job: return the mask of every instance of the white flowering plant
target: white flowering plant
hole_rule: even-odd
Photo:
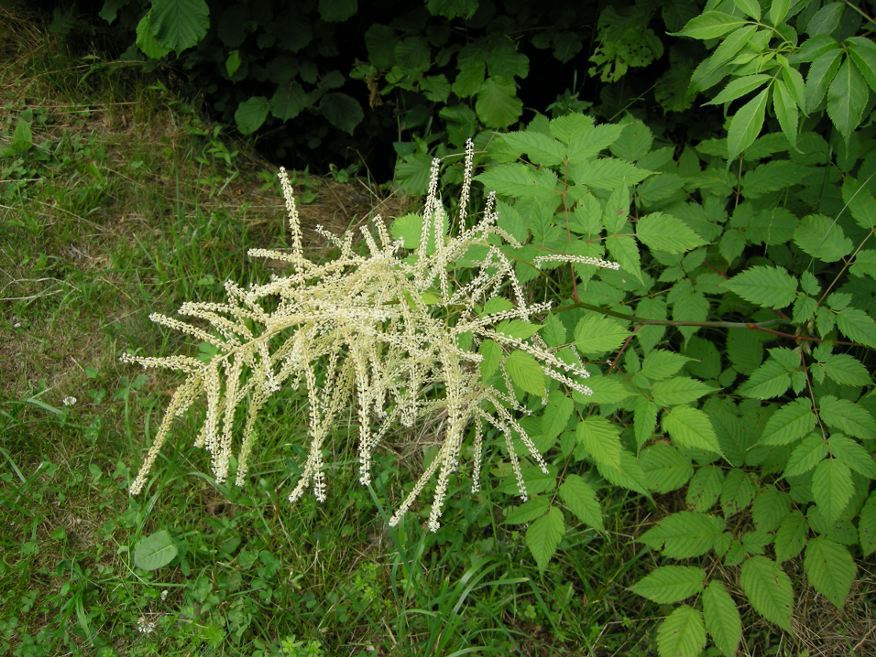
[[[519,282],[506,248],[520,248],[518,241],[498,225],[494,194],[488,194],[482,217],[471,222],[468,211],[474,159],[473,143],[467,142],[463,182],[455,222],[459,234],[447,235],[449,220],[439,195],[440,159],[433,162],[427,200],[415,234],[397,239],[379,215],[360,230],[364,249],[358,252],[352,231],[340,237],[319,226],[316,231],[338,251],[337,257],[317,264],[305,256],[300,222],[289,178],[281,168],[280,180],[286,203],[292,245],[290,250],[251,249],[249,255],[285,263],[289,273],[245,288],[226,282],[226,302],[185,302],[178,313],[194,322],[153,313],[151,320],[214,346],[215,354],[206,362],[186,356],[154,357],[126,354],[123,361],[182,372],[186,377],[173,394],[150,449],[129,491],[139,494],[176,419],[203,397],[206,408],[195,446],[208,450],[217,483],[227,480],[236,459],[235,484],[244,485],[257,439],[256,422],[268,399],[284,387],[305,390],[309,410],[307,459],[288,500],[297,501],[309,488],[320,503],[327,498],[324,439],[350,404],[357,406],[359,482],[370,484],[373,453],[391,430],[439,419],[440,448],[389,521],[395,526],[430,482],[436,479],[428,527],[437,530],[451,475],[461,468],[464,442],[471,441],[471,491],[478,491],[487,436],[501,435],[521,499],[528,498],[517,445],[546,474],[546,462],[517,417],[528,411],[521,400],[527,393],[546,400],[545,376],[584,396],[593,394],[584,381],[590,374],[573,351],[558,355],[541,339],[533,319],[548,313],[550,302],[531,303]],[[554,261],[616,269],[619,265],[595,257],[557,254],[536,257],[535,267]],[[239,440],[235,436],[235,418],[245,416]]]

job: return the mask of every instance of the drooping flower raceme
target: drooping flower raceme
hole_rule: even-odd
[[[529,457],[546,473],[546,462],[516,417],[522,412],[502,357],[498,360],[499,383],[491,386],[482,376],[480,344],[489,339],[501,354],[518,350],[535,360],[545,375],[580,393],[591,394],[584,365],[556,357],[537,334],[524,339],[502,331],[508,320],[527,320],[548,311],[548,303],[529,304],[503,247],[520,245],[498,226],[494,195],[488,195],[483,217],[466,228],[474,152],[470,142],[466,149],[464,181],[455,237],[444,234],[448,221],[438,195],[439,160],[434,160],[417,249],[407,250],[392,237],[380,216],[360,231],[365,248],[356,251],[352,232],[339,237],[318,226],[316,231],[339,251],[335,258],[318,264],[303,255],[301,227],[291,186],[284,170],[279,171],[291,234],[290,250],[251,249],[249,255],[287,263],[288,274],[245,289],[227,281],[225,303],[189,302],[178,310],[182,320],[153,313],[151,320],[214,346],[217,353],[207,362],[186,356],[150,357],[126,354],[121,359],[144,366],[170,368],[186,375],[173,394],[147,455],[129,491],[136,496],[142,489],[174,421],[202,397],[207,407],[195,445],[209,451],[213,474],[219,483],[229,478],[233,453],[236,458],[235,484],[244,485],[257,439],[256,422],[267,401],[283,387],[304,390],[308,403],[308,455],[289,498],[293,502],[309,489],[320,502],[327,497],[323,444],[345,409],[355,405],[357,415],[359,478],[364,486],[370,483],[373,454],[389,431],[440,418],[440,448],[389,521],[395,525],[432,480],[436,480],[428,526],[436,531],[451,475],[460,468],[464,441],[470,440],[472,489],[477,491],[487,435],[501,435],[522,497],[527,494],[514,439],[521,441]],[[497,311],[485,312],[484,303],[503,295],[511,297]],[[615,268],[614,263],[573,257],[572,262]],[[236,416],[243,414],[242,431],[236,439],[233,430]],[[475,267],[463,270],[459,265],[475,256]]]

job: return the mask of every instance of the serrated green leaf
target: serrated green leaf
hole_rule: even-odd
[[[866,408],[859,404],[846,399],[839,399],[832,395],[825,395],[819,401],[819,409],[822,420],[832,427],[852,436],[867,440],[876,439],[876,421]]]
[[[543,516],[547,512],[550,505],[550,497],[543,495],[533,497],[521,504],[511,508],[506,513],[504,524],[525,524]]]
[[[806,543],[809,529],[806,519],[799,511],[793,510],[782,520],[777,530],[774,545],[776,559],[781,563],[794,558],[799,555]]]
[[[690,377],[675,377],[666,380],[654,382],[651,388],[653,401],[660,406],[665,407],[691,403],[705,395],[715,391],[711,386]]]
[[[710,581],[702,596],[705,625],[716,647],[727,657],[733,657],[736,653],[742,634],[741,618],[736,604],[721,581]]]
[[[857,308],[849,307],[839,312],[836,318],[836,323],[841,332],[852,340],[876,349],[876,321],[864,311]]]
[[[763,532],[773,532],[777,530],[781,523],[790,511],[790,499],[787,493],[778,490],[772,486],[767,486],[757,495],[752,504],[752,518],[757,530]]]
[[[565,144],[569,144],[574,139],[582,137],[589,133],[594,127],[594,120],[589,116],[574,113],[561,116],[551,120],[549,126],[550,133]]]
[[[763,556],[753,556],[742,565],[740,576],[740,584],[754,609],[767,620],[787,631],[791,631],[791,619],[793,604],[793,591],[791,582],[787,575],[777,563]]]
[[[151,571],[156,570],[169,564],[178,555],[178,548],[169,533],[165,530],[159,530],[139,540],[134,547],[133,554],[134,565],[142,570]]]
[[[870,494],[866,502],[863,506],[859,516],[858,528],[859,538],[863,556],[868,557],[876,551],[876,490]]]
[[[595,189],[609,191],[619,186],[632,186],[651,176],[654,172],[637,167],[631,163],[613,158],[606,157],[595,160],[586,161],[569,166],[569,176],[576,184]]]
[[[703,555],[714,547],[724,528],[724,524],[722,520],[714,516],[702,513],[682,511],[670,515],[664,518],[653,527],[641,535],[638,540],[652,548],[660,550],[665,556],[676,559],[684,559]]]
[[[698,469],[689,483],[686,494],[686,503],[693,511],[705,512],[712,508],[719,498],[722,488],[724,473],[719,467],[710,465]]]
[[[686,356],[670,351],[662,349],[654,349],[645,355],[642,365],[641,373],[650,380],[655,381],[660,381],[669,378],[675,374],[688,362],[692,360]]]
[[[791,0],[772,0],[770,5],[769,14],[770,21],[772,25],[777,26],[783,21],[788,14],[792,4]]]
[[[594,489],[579,476],[573,474],[566,476],[563,483],[559,488],[559,494],[560,498],[571,512],[582,522],[600,531],[604,530],[602,511]]]
[[[876,92],[876,46],[871,39],[864,36],[854,36],[846,39],[849,56],[862,76],[866,79],[867,83],[874,92]]]
[[[364,119],[364,113],[359,101],[346,93],[338,92],[333,92],[324,95],[320,100],[319,107],[320,111],[330,124],[348,134],[352,135],[355,129]]]
[[[704,583],[706,576],[704,568],[670,565],[660,567],[654,570],[634,584],[630,590],[640,596],[660,604],[670,604],[686,599],[703,591]]]
[[[866,82],[858,70],[847,57],[841,65],[827,92],[827,113],[834,125],[847,142],[856,127],[860,124],[869,99],[869,95]]]
[[[825,374],[834,381],[842,385],[859,386],[864,386],[869,385],[872,381],[871,377],[866,367],[856,358],[848,354],[831,354],[825,358],[821,363],[824,368]]]
[[[784,405],[768,419],[758,442],[764,445],[786,445],[796,441],[805,436],[815,428],[817,419],[812,410],[811,402],[808,398],[800,397]]]
[[[537,170],[518,163],[496,165],[475,178],[488,190],[494,191],[498,194],[516,198],[541,198],[558,193],[556,176],[550,169],[541,169]]]
[[[728,103],[759,88],[773,77],[765,74],[753,74],[732,79],[712,100],[704,104],[707,105],[715,105]]]
[[[701,612],[689,606],[683,605],[674,610],[658,627],[657,632],[658,657],[698,657],[706,645],[706,635]]]
[[[734,0],[734,4],[744,13],[748,16],[755,19],[756,21],[760,21],[761,15],[761,8],[758,0]]]
[[[543,571],[556,550],[565,533],[565,526],[562,511],[556,507],[551,507],[547,514],[530,524],[526,533],[526,542],[540,570]]]
[[[541,432],[544,437],[553,439],[557,436],[566,428],[574,410],[574,402],[566,395],[559,391],[555,391],[549,396],[549,400],[541,419]]]
[[[858,442],[842,434],[832,434],[828,441],[828,448],[831,455],[854,471],[870,479],[876,479],[876,463],[865,447]]]
[[[741,107],[731,119],[727,134],[728,159],[734,159],[751,145],[760,133],[763,125],[765,112],[769,96],[769,88],[763,90]]]
[[[531,130],[526,131],[510,132],[503,137],[510,147],[521,153],[526,154],[531,162],[538,165],[553,166],[560,164],[564,160],[566,151],[565,146],[557,140],[545,134]]]
[[[782,80],[777,80],[774,85],[772,98],[774,112],[782,130],[792,147],[796,149],[798,122],[798,108],[795,100],[791,92]]]
[[[788,369],[775,360],[769,359],[752,373],[748,379],[741,384],[737,390],[738,394],[748,397],[765,400],[783,395],[791,385],[791,378]]]
[[[819,435],[815,434],[811,434],[804,439],[800,444],[795,447],[790,456],[783,474],[784,478],[798,476],[810,471],[827,456],[828,450],[826,441]]]
[[[794,242],[805,253],[825,262],[836,262],[853,250],[854,246],[836,222],[830,218],[819,214],[814,214],[803,217],[794,232]]]
[[[843,463],[836,459],[829,458],[820,462],[816,467],[812,477],[812,495],[822,515],[827,523],[832,524],[837,521],[842,513],[848,505],[854,493],[854,485],[850,469]]]
[[[654,212],[640,218],[636,225],[636,234],[639,240],[651,249],[669,253],[680,254],[707,243],[683,222],[672,215],[661,212]]]
[[[807,579],[814,589],[823,595],[836,607],[842,609],[858,570],[853,559],[847,548],[832,541],[827,538],[819,536],[809,541],[806,550],[804,560],[804,568]]]
[[[596,464],[603,464],[614,467],[619,467],[622,448],[618,428],[608,420],[600,416],[591,416],[579,422],[576,431],[578,443],[583,447]]]
[[[735,29],[744,25],[749,21],[745,19],[719,11],[706,11],[691,19],[677,35],[703,40],[720,37]]]
[[[749,474],[743,470],[734,468],[727,473],[722,486],[720,501],[724,516],[728,518],[745,509],[750,505],[756,492],[756,488]]]
[[[725,287],[742,298],[750,302],[763,307],[779,309],[790,305],[794,300],[797,288],[797,280],[793,277],[782,267],[776,267],[761,265],[753,266],[724,283]]]
[[[567,151],[569,162],[573,164],[583,164],[595,157],[602,151],[607,149],[618,140],[624,130],[625,125],[617,124],[600,124],[585,132],[580,132],[573,136],[569,142]]]
[[[662,416],[662,429],[667,432],[675,443],[683,447],[698,449],[720,454],[720,448],[714,428],[708,416],[701,410],[686,406],[676,406]]]
[[[818,107],[824,98],[835,77],[841,63],[842,51],[837,43],[836,48],[819,55],[811,64],[808,71],[805,90],[807,111],[812,114]]]
[[[602,316],[592,314],[584,317],[577,324],[575,330],[575,339],[578,349],[582,354],[589,355],[599,354],[616,350],[631,333],[618,321]]]
[[[610,483],[639,493],[646,497],[650,497],[644,474],[638,461],[635,456],[626,450],[621,449],[619,465],[596,462],[597,469],[600,475]]]
[[[521,350],[513,350],[506,360],[506,367],[512,382],[526,392],[540,396],[544,394],[545,386],[544,373],[537,360],[530,354]]]
[[[657,444],[644,449],[639,456],[639,460],[646,478],[649,489],[657,493],[666,493],[683,487],[693,475],[693,468],[690,458],[683,455],[675,448],[666,444]]]

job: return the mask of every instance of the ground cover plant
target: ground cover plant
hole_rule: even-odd
[[[171,96],[146,74],[84,58],[71,70],[64,49],[36,56],[20,33],[9,45],[20,63],[5,74],[28,93],[11,94],[3,144],[4,230],[8,268],[9,336],[67,348],[72,367],[58,367],[29,345],[8,363],[3,403],[4,527],[2,630],[13,654],[89,653],[326,654],[867,654],[873,650],[876,398],[871,380],[876,336],[872,236],[876,225],[872,16],[853,3],[709,2],[645,45],[651,57],[602,67],[637,31],[623,8],[599,13],[600,42],[586,63],[596,77],[628,79],[633,68],[690,53],[686,67],[668,67],[695,112],[657,120],[637,88],[604,87],[589,107],[561,103],[520,112],[504,133],[478,122],[436,153],[442,157],[423,212],[404,207],[343,211],[340,224],[303,219],[283,228],[283,207],[274,201],[252,230],[251,209],[231,199],[280,197],[272,172],[223,197],[246,179],[239,154],[182,102],[171,115],[187,137],[164,135],[163,155],[118,155],[111,117],[135,93],[146,109]],[[300,280],[331,290],[333,261],[364,286],[367,304],[331,307],[326,325],[304,324],[271,356],[252,348],[225,367],[219,395],[209,366],[255,328],[321,301],[306,294]],[[129,470],[143,458],[142,432],[162,439],[161,413],[179,378],[140,375],[115,360],[126,349],[142,365],[175,364],[213,391],[179,417],[151,472]],[[380,366],[430,351],[437,335],[447,358],[425,391],[403,376],[380,377]],[[179,337],[146,329],[147,307],[165,314],[185,301],[183,311],[208,321],[188,331],[197,355],[181,358]],[[487,409],[502,421],[477,427],[454,421],[453,390],[497,390]],[[400,148],[398,185],[426,193],[430,137],[420,135],[417,158]],[[287,354],[314,366],[268,399],[256,387]],[[236,430],[259,440],[241,487],[224,480],[242,467],[227,448]],[[114,233],[110,217],[145,199],[159,224],[141,221]],[[26,98],[58,94],[104,123],[60,121],[56,104]],[[346,375],[351,399],[336,409],[315,390]],[[416,389],[429,407],[412,422],[394,422]],[[459,302],[454,290],[478,290],[489,282],[498,298]],[[406,504],[430,485],[420,472],[438,474],[434,503]],[[319,188],[295,173],[299,199],[320,200]],[[333,494],[289,501],[297,482],[323,495],[323,477]],[[306,345],[345,344],[334,366],[330,348],[302,359]],[[487,454],[474,494],[466,464]],[[73,328],[90,348],[79,352],[58,338]],[[404,346],[382,360],[374,336]],[[407,324],[406,312],[433,327],[422,337]],[[208,453],[189,449],[204,425]],[[258,413],[252,424],[221,397]],[[175,174],[163,182],[147,176],[169,167]],[[148,113],[118,119],[150,126]],[[119,318],[89,331],[91,317]],[[362,241],[332,238],[353,227]],[[108,260],[81,262],[83,248]],[[371,338],[351,340],[351,322]],[[453,370],[474,387],[453,387]],[[336,248],[317,251],[319,232]],[[249,303],[279,295],[259,312]],[[245,262],[249,248],[268,262]]]

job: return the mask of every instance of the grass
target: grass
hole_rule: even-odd
[[[143,496],[133,499],[125,491],[172,382],[118,364],[123,349],[168,354],[180,345],[147,322],[149,311],[171,312],[184,299],[219,299],[225,277],[241,282],[267,277],[269,271],[243,257],[248,246],[283,246],[282,203],[270,165],[202,119],[191,106],[130,65],[71,53],[60,38],[48,36],[25,14],[2,9],[0,93],[0,245],[0,383],[0,655],[35,657],[45,655],[481,655],[647,654],[652,621],[624,587],[645,571],[627,528],[642,510],[618,499],[605,536],[583,528],[569,533],[560,559],[540,574],[517,528],[505,526],[489,488],[474,499],[458,495],[446,511],[445,530],[427,535],[416,517],[389,531],[387,510],[410,475],[385,468],[369,490],[357,486],[339,465],[356,457],[342,428],[333,439],[338,466],[325,507],[308,500],[291,507],[282,493],[303,450],[297,397],[288,395],[267,412],[261,430],[267,456],[258,464],[251,485],[242,490],[220,486],[204,474],[203,455],[189,448],[185,425],[178,428]],[[380,197],[365,185],[297,175],[305,222],[347,227],[381,202],[383,215],[401,214],[404,200]],[[143,536],[168,529],[180,553],[169,566],[148,573],[134,566],[133,548]]]

